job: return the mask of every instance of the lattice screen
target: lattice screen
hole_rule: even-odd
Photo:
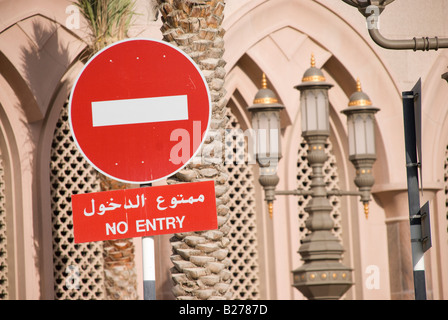
[[[3,162],[0,156],[0,300],[4,299],[8,299],[8,277],[7,254],[7,238],[6,221],[5,198],[4,171]]]
[[[306,143],[303,138],[299,146],[297,166],[297,187],[307,190],[310,188],[312,170],[308,163],[306,156],[307,156],[308,145]],[[332,145],[329,139],[325,145],[325,151],[329,159],[325,163],[323,168],[324,176],[324,180],[327,186],[327,190],[335,189],[339,189],[339,180],[338,176],[335,156],[332,153]],[[334,222],[333,234],[340,240],[342,240],[341,219],[340,211],[341,207],[340,198],[336,196],[332,196],[328,198],[333,208],[331,214],[331,216]],[[309,201],[309,196],[298,196],[299,218],[299,223],[301,236],[302,240],[308,232],[305,224],[308,214],[304,209]]]
[[[50,168],[52,214],[53,238],[53,259],[55,284],[54,282],[55,299],[100,299],[104,297],[103,253],[102,242],[74,244],[71,204],[71,194],[84,193],[100,191],[100,187],[94,170],[81,155],[74,144],[70,131],[68,121],[68,107],[66,102],[62,110],[55,129],[51,152],[51,159]]]
[[[231,134],[226,135],[226,148],[233,150],[229,156],[233,157],[233,163],[227,164],[226,167],[229,177],[228,182],[230,186],[228,193],[230,200],[229,205],[231,212],[231,216],[229,220],[231,228],[229,234],[230,241],[229,248],[229,257],[232,262],[230,269],[232,273],[232,289],[234,294],[233,299],[238,300],[244,300],[259,299],[259,276],[256,223],[254,179],[251,166],[247,164],[248,161],[247,156],[245,139],[237,120],[228,107],[227,109],[227,116],[229,119],[227,126]]]

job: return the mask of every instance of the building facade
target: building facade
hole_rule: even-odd
[[[341,1],[317,0],[227,0],[223,23],[226,70],[227,128],[246,130],[252,127],[248,110],[261,85],[262,73],[266,75],[268,84],[285,107],[281,120],[283,157],[278,167],[279,191],[309,187],[311,171],[305,159],[307,147],[301,136],[300,93],[293,87],[299,84],[313,54],[327,81],[335,85],[329,92],[331,134],[325,148],[329,158],[324,168],[327,187],[354,190],[354,169],[348,158],[347,125],[343,111],[360,78],[364,90],[378,109],[376,136],[377,159],[372,170],[375,180],[368,219],[358,198],[339,197],[331,198],[334,232],[345,248],[343,263],[353,269],[354,284],[343,299],[413,299],[412,271],[401,93],[412,89],[418,79],[422,78],[422,147],[422,203],[430,200],[432,247],[425,255],[428,298],[442,300],[448,297],[448,85],[441,77],[448,65],[448,52],[444,49],[429,52],[393,51],[380,48],[369,38],[364,17],[354,8]],[[1,0],[0,5],[0,150],[1,157],[0,220],[0,299],[105,299],[103,245],[99,242],[78,245],[73,242],[70,201],[71,193],[100,191],[99,183],[94,171],[82,157],[73,142],[68,124],[67,105],[71,89],[84,63],[80,56],[86,45],[86,24],[71,2],[63,0]],[[232,299],[305,299],[292,285],[292,271],[302,264],[297,250],[307,231],[305,224],[307,197],[278,196],[274,204],[273,217],[269,217],[258,180],[258,167],[248,159],[244,139],[238,137],[227,141],[235,159],[226,163],[230,216],[229,251]],[[447,4],[443,1],[395,0],[381,15],[380,27],[385,36],[395,39],[432,36],[448,37]],[[170,271],[172,267],[170,236],[158,236],[155,240],[157,299],[173,299]],[[155,1],[138,1],[136,7],[137,15],[129,36],[162,40],[161,21]],[[139,298],[143,298],[141,239],[135,238],[134,243]]]

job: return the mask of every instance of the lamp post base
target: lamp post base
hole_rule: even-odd
[[[351,269],[338,262],[312,262],[314,263],[305,264],[293,271],[293,286],[297,289],[310,300],[338,300],[348,291],[353,284],[352,280]]]

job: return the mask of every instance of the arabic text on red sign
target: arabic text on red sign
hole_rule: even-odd
[[[214,181],[199,182],[160,186],[129,189],[74,195],[72,197],[73,220],[75,243],[110,240],[124,238],[141,237],[165,234],[217,229],[216,199],[215,199]]]

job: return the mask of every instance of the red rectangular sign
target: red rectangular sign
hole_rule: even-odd
[[[72,203],[74,234],[75,243],[110,240],[115,239],[138,237],[187,232],[217,229],[217,217],[214,181],[207,181],[203,182],[186,183],[170,185],[108,191],[93,193],[72,195]]]

